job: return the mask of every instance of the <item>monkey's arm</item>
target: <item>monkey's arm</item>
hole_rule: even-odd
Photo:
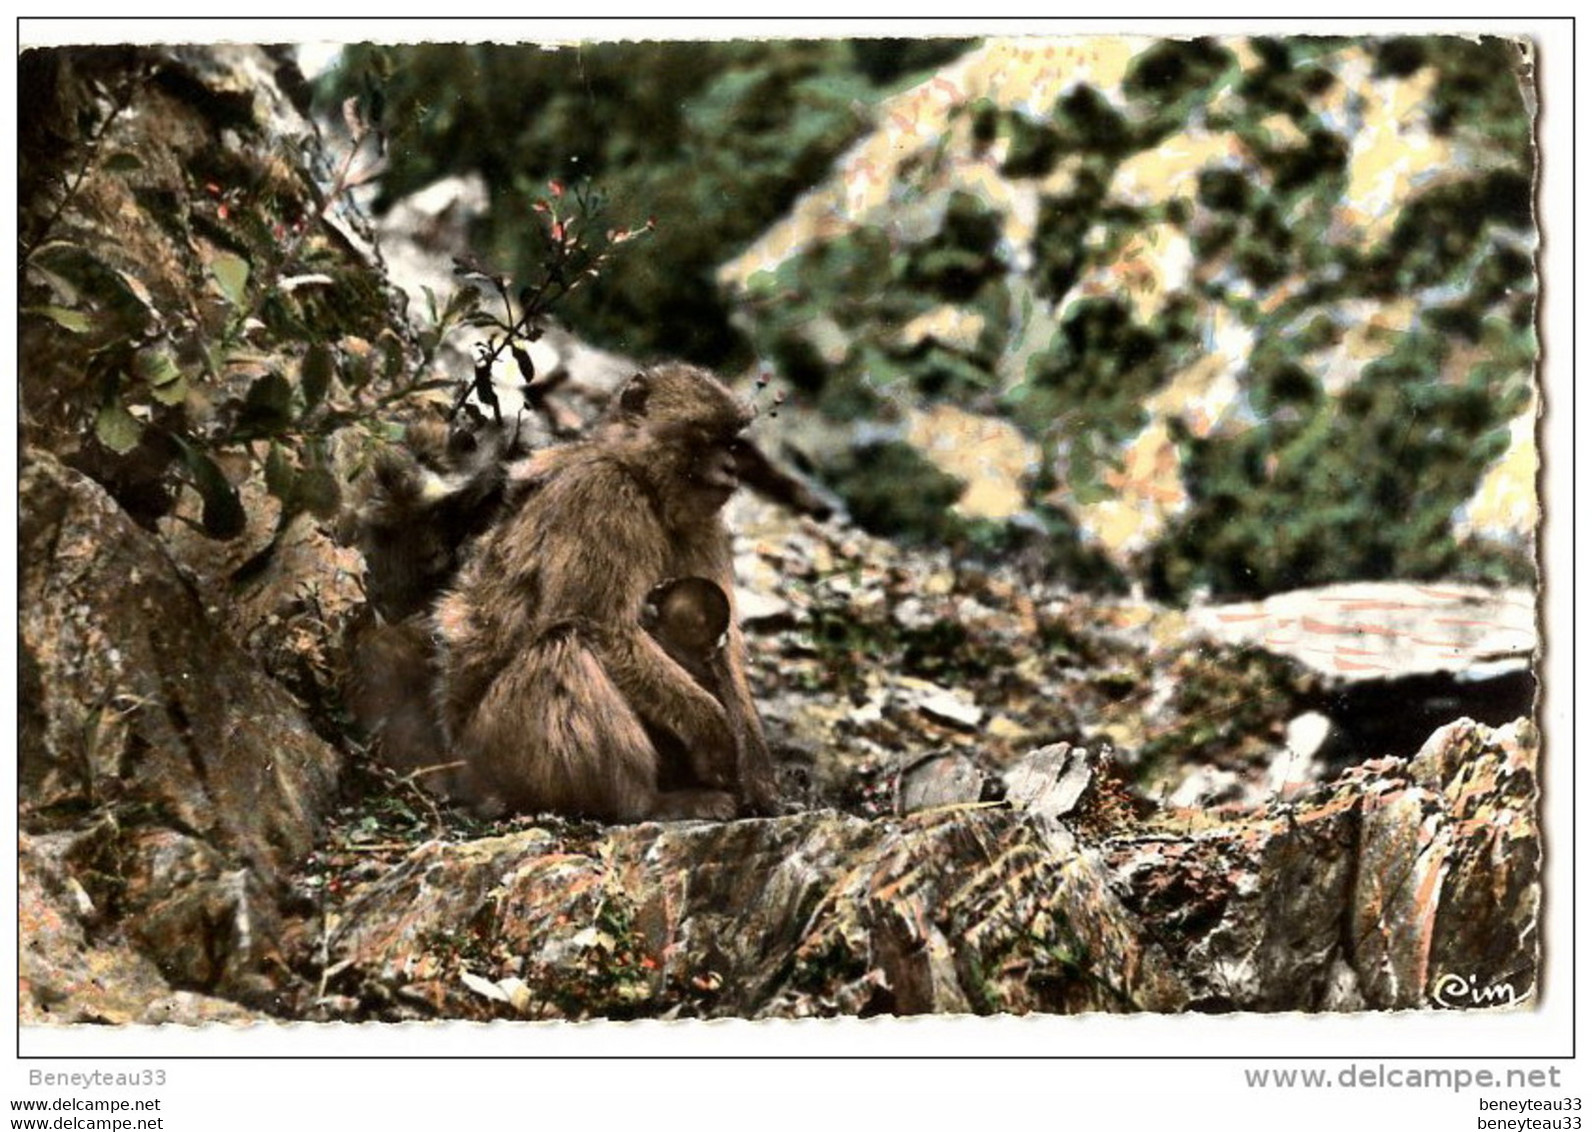
[[[746,648],[740,628],[733,611],[725,646],[714,659],[715,675],[729,723],[736,740],[738,795],[743,806],[758,814],[771,815],[779,812],[778,788],[772,759],[746,675]]]
[[[636,713],[648,723],[682,739],[694,773],[706,786],[729,789],[736,782],[739,760],[737,734],[725,707],[648,636],[628,637],[610,641],[601,654],[605,670]],[[687,694],[679,697],[682,686]]]
[[[720,527],[712,539],[702,539],[703,555],[687,564],[692,570],[717,582],[731,605],[724,647],[715,654],[712,664],[712,682],[723,706],[736,741],[736,779],[738,796],[743,807],[757,814],[779,813],[777,783],[773,763],[746,674],[747,651],[734,600],[734,572],[732,546],[727,532]]]

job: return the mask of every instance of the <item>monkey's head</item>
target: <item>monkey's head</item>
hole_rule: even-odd
[[[671,651],[701,659],[717,648],[728,629],[731,613],[729,600],[722,588],[710,579],[692,576],[662,582],[648,593],[642,612],[642,625]]]
[[[609,411],[609,436],[616,449],[625,452],[634,471],[653,485],[669,510],[691,517],[709,516],[721,509],[740,484],[738,456],[742,433],[752,420],[754,410],[705,370],[682,364],[668,364],[637,373],[621,389]]]

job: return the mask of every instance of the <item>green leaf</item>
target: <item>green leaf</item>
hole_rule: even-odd
[[[528,352],[517,343],[510,346],[511,351],[522,380],[528,384],[534,381],[536,374],[533,361]]]
[[[292,421],[292,387],[289,381],[279,373],[272,371],[258,378],[251,384],[240,413],[237,430],[241,436],[271,436],[285,429]]]
[[[148,313],[156,313],[156,303],[149,289],[140,279],[128,272],[118,269],[113,273],[127,296],[129,296]]]
[[[132,367],[135,375],[152,386],[161,386],[182,380],[182,374],[169,348],[157,346],[141,349],[135,354]]]
[[[373,378],[374,350],[364,355],[350,354],[344,356],[340,371],[340,375],[344,385],[348,390],[356,392],[364,388]]]
[[[243,305],[246,297],[249,272],[249,264],[241,257],[231,253],[218,253],[210,264],[210,270],[222,294],[235,308]]]
[[[133,171],[143,168],[144,162],[133,152],[121,151],[110,155],[105,161],[103,166],[104,170],[111,173]]]
[[[482,296],[473,288],[460,288],[451,294],[441,320],[444,323],[450,323],[478,309]]]
[[[93,329],[93,322],[86,313],[52,305],[26,308],[24,313],[36,315],[47,318],[73,333],[87,333]]]
[[[405,361],[403,345],[391,331],[384,331],[378,340],[377,347],[382,352],[382,375],[389,380],[396,380],[403,371]]]
[[[128,272],[115,269],[104,259],[71,242],[54,241],[36,250],[28,260],[28,269],[53,289],[61,306],[74,311],[84,305],[75,298],[81,296],[94,304],[96,328],[114,328],[121,336],[132,338],[141,337],[155,314],[155,303],[147,287]]]
[[[154,400],[162,405],[173,406],[181,404],[186,400],[189,390],[187,378],[179,373],[175,380],[151,388],[151,395]]]
[[[285,502],[292,496],[297,480],[297,470],[288,458],[280,445],[273,443],[269,449],[265,464],[265,481],[268,493]]]
[[[299,478],[296,493],[296,502],[321,519],[328,519],[336,516],[341,504],[341,493],[336,479],[330,470],[324,467],[313,467],[305,470]]]
[[[301,364],[300,382],[307,411],[320,403],[329,388],[336,367],[332,348],[320,343],[310,346]]]
[[[30,276],[48,287],[56,304],[70,308],[76,306],[80,300],[81,292],[77,285],[59,273],[34,260],[27,263],[26,269]]]
[[[207,536],[220,540],[232,539],[246,528],[247,516],[236,491],[221,471],[209,457],[179,440],[178,444],[193,485],[203,500],[202,527]]]
[[[73,257],[85,254],[85,250],[82,245],[66,239],[52,239],[41,244],[34,249],[27,258],[30,266],[39,261],[64,255]]]
[[[139,444],[144,427],[120,402],[110,402],[103,406],[97,414],[95,424],[95,435],[103,446],[117,455],[125,455]]]

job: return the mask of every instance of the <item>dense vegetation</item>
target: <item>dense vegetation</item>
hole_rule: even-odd
[[[480,170],[493,191],[478,246],[488,261],[522,273],[542,255],[528,211],[547,178],[589,177],[607,196],[616,223],[658,222],[644,254],[627,255],[560,312],[584,336],[641,355],[676,355],[734,370],[757,358],[837,427],[892,415],[894,404],[948,401],[1015,421],[1044,456],[1026,489],[1031,506],[1005,529],[952,516],[960,487],[899,439],[871,438],[818,468],[870,529],[1002,555],[1018,546],[1080,584],[1115,584],[1121,575],[1081,544],[1068,506],[1108,499],[1125,450],[1151,419],[1147,402],[1208,353],[1217,314],[1249,336],[1237,415],[1217,430],[1193,431],[1170,419],[1188,501],[1134,564],[1159,594],[1254,594],[1354,577],[1530,579],[1530,549],[1459,543],[1451,520],[1506,443],[1505,425],[1530,402],[1536,353],[1532,119],[1519,47],[1507,40],[1430,37],[1361,41],[1321,38],[1160,41],[1138,55],[1115,91],[1074,84],[1044,113],[972,95],[954,113],[951,132],[894,190],[909,224],[863,223],[814,240],[734,297],[717,287],[713,271],[767,229],[873,122],[872,107],[969,45],[953,41],[596,44],[559,50],[447,45],[350,51],[334,85],[379,107],[394,144],[382,194],[390,201],[445,173]],[[1387,222],[1370,241],[1344,237],[1343,216],[1366,106],[1374,91],[1415,77],[1427,83],[1399,126],[1453,147],[1455,163],[1385,205]],[[1230,136],[1242,159],[1209,162],[1192,193],[1135,203],[1112,188],[1120,169],[1189,133]],[[1081,290],[1139,237],[1186,239],[1195,263],[1186,283],[1146,310],[1128,288]],[[1016,248],[1004,236],[1003,204],[942,175],[959,145],[1000,154],[999,176],[1040,188],[1032,245]],[[903,325],[949,308],[972,333],[902,339]],[[1366,342],[1369,311],[1408,305]]]
[[[491,211],[477,237],[483,258],[516,276],[534,272],[544,253],[525,233],[539,231],[529,212],[548,179],[591,180],[607,198],[611,217],[628,225],[658,221],[646,255],[625,257],[561,310],[561,317],[592,341],[643,356],[675,356],[714,366],[738,366],[750,360],[747,343],[730,328],[730,312],[712,277],[717,267],[784,213],[796,195],[823,176],[836,155],[870,125],[867,109],[879,97],[965,49],[966,40],[738,41],[719,43],[599,43],[556,49],[477,44],[349,49],[328,94],[335,99],[355,93],[377,108],[392,138],[390,169],[382,185],[388,203],[446,174],[479,171],[491,188]]]
[[[1374,42],[1372,83],[1431,68],[1436,76],[1423,111],[1432,133],[1477,157],[1416,190],[1382,239],[1366,247],[1337,234],[1355,129],[1328,109],[1357,96],[1332,69],[1348,45],[1325,39],[1251,42],[1260,62],[1242,66],[1229,47],[1208,41],[1163,42],[1135,59],[1123,85],[1124,109],[1084,85],[1059,98],[1047,117],[976,102],[968,107],[975,144],[1004,146],[1004,176],[1042,182],[1065,165],[1064,188],[1042,192],[1030,271],[1000,239],[1001,216],[973,194],[950,192],[937,233],[910,244],[867,226],[814,246],[756,281],[748,301],[758,347],[837,421],[879,409],[883,397],[948,398],[1009,416],[1042,443],[1047,459],[1031,489],[1035,517],[1050,523],[1042,497],[1060,481],[1074,501],[1089,503],[1110,494],[1103,480],[1147,420],[1146,400],[1206,353],[1213,314],[1220,308],[1253,335],[1240,375],[1247,426],[1196,436],[1174,427],[1191,502],[1142,562],[1158,593],[1255,594],[1349,578],[1468,576],[1529,581],[1528,555],[1455,542],[1450,520],[1508,441],[1503,426],[1529,403],[1536,352],[1532,136],[1516,48],[1504,42],[1433,38]],[[1133,206],[1109,192],[1122,163],[1189,129],[1234,135],[1259,170],[1207,166],[1192,198]],[[1079,295],[1077,282],[1150,229],[1186,236],[1195,260],[1190,282],[1148,315],[1136,311],[1132,293]],[[893,330],[948,303],[983,327],[973,342],[900,342]],[[1367,351],[1346,344],[1368,309],[1412,300],[1414,315]],[[901,491],[893,529],[922,530],[923,493]],[[1334,354],[1349,352],[1357,372],[1346,388],[1325,389],[1322,375]],[[1024,322],[1034,308],[1055,323],[1036,350]]]

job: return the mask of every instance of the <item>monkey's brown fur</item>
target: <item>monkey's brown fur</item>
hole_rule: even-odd
[[[464,760],[463,794],[481,810],[552,810],[620,820],[683,816],[727,818],[739,811],[772,812],[776,799],[772,765],[745,675],[745,647],[732,614],[718,667],[718,697],[699,684],[641,625],[640,612],[651,589],[666,578],[708,578],[726,595],[733,593],[730,542],[719,512],[736,487],[735,441],[752,412],[709,374],[693,367],[670,364],[636,375],[620,392],[595,438],[536,455],[511,477],[535,479],[535,488],[481,537],[435,615],[437,702],[449,758]],[[673,735],[684,749],[688,774],[666,774],[648,727]]]
[[[381,762],[404,775],[422,771],[421,784],[446,797],[459,793],[460,767],[451,765],[433,701],[436,673],[429,620],[423,617],[392,623],[382,621],[370,608],[350,627],[348,641],[349,673],[345,695],[350,712],[372,742]]]
[[[420,782],[443,796],[465,796],[468,788],[459,763],[442,763],[447,748],[433,704],[436,670],[429,618],[415,618],[388,624],[369,609],[350,629],[349,649],[353,662],[346,692],[349,709],[373,741],[383,764],[405,775],[420,772]],[[732,615],[729,599],[721,587],[705,578],[691,577],[662,582],[649,592],[641,610],[640,624],[702,688],[723,702],[720,690],[728,678],[723,648]],[[659,783],[683,788],[693,784],[686,749],[678,737],[656,726],[646,725],[648,736],[659,756]]]
[[[366,559],[366,593],[370,608],[388,623],[428,613],[432,604],[456,573],[470,541],[491,525],[504,505],[507,488],[505,461],[512,454],[497,433],[483,438],[464,432],[451,437],[441,421],[425,421],[409,426],[403,446],[384,449],[376,458],[358,506],[343,520],[342,541],[358,546]]]

